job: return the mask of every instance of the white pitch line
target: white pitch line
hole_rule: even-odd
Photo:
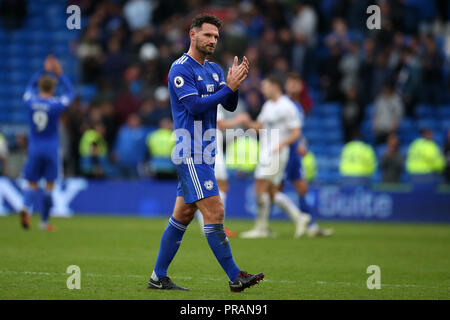
[[[381,287],[385,286],[386,287],[401,287],[408,288],[406,287],[426,288],[440,289],[444,289],[447,287],[433,286],[422,285],[406,284],[387,284],[381,283]],[[347,282],[335,282],[319,281],[315,281],[316,284],[329,285],[335,285],[356,286],[364,286],[364,284]],[[449,289],[449,287],[446,288]]]
[[[0,274],[13,274],[36,275],[43,275],[52,276],[59,275],[57,276],[67,275],[67,273],[36,272],[30,271],[20,271],[0,270]],[[382,282],[381,286],[388,287],[416,288],[446,289],[449,289],[449,287],[432,286],[411,284],[383,284]],[[122,275],[98,274],[88,273],[82,273],[82,276],[97,277],[108,277],[133,278],[146,279],[145,276],[139,275],[128,274]],[[332,285],[355,286],[360,286],[362,287],[366,284],[362,283],[341,282],[315,281],[314,284],[325,285]],[[276,280],[264,279],[265,282],[295,283],[303,283],[306,281],[284,280]],[[197,278],[194,280],[209,281],[225,281],[225,279],[219,278]],[[173,276],[172,279],[189,280],[195,279],[193,277],[187,276]]]
[[[49,275],[47,276],[56,275],[60,276],[63,275],[67,275],[67,273],[57,273],[43,272],[21,271],[23,272],[4,270],[0,270],[0,274],[4,273],[5,274],[14,274],[37,275]],[[89,273],[83,273],[82,271],[82,276],[101,277],[119,277],[124,278],[122,277],[133,278],[144,278],[143,276],[139,275],[128,274],[122,275],[97,274]],[[196,280],[207,281],[224,281],[227,279],[217,278],[196,278]],[[195,278],[188,276],[174,276],[170,278],[184,280],[191,280]],[[294,283],[297,281],[284,280],[280,280],[277,282],[288,283]],[[269,282],[276,282],[273,280],[268,280],[264,279],[264,281]]]

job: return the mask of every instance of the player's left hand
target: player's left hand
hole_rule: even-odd
[[[235,56],[233,65],[231,68],[231,73],[238,73],[238,74],[242,73],[241,78],[241,82],[246,78],[249,70],[249,64],[248,59],[244,56],[242,61],[241,64],[238,65],[238,58],[239,57]]]
[[[235,56],[233,66],[229,68],[227,76],[227,85],[234,91],[236,91],[239,87],[242,82],[246,79],[248,72],[248,62],[246,58],[244,60],[239,66],[238,64],[238,60],[237,56]]]
[[[54,59],[53,55],[48,55],[45,60],[44,63],[44,70],[49,73],[53,71],[54,63]]]
[[[245,73],[248,74],[249,68],[249,62],[247,58],[245,57],[247,56],[244,56],[242,61],[239,67],[245,68],[243,69],[247,72]]]

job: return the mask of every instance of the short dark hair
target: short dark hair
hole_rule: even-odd
[[[46,93],[52,93],[57,85],[57,80],[53,77],[49,75],[44,75],[39,78],[38,83],[39,90]]]
[[[265,76],[265,80],[269,81],[271,83],[277,85],[282,92],[283,92],[283,79],[279,76],[275,74],[271,74],[266,77]]]
[[[190,28],[190,30],[194,28],[201,28],[204,23],[206,23],[211,24],[215,26],[219,29],[222,27],[222,23],[219,18],[215,16],[210,14],[203,13],[195,16],[192,21]]]
[[[292,79],[300,81],[302,81],[302,79],[299,73],[295,72],[289,72],[287,75],[287,79]]]

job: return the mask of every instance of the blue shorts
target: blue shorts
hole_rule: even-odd
[[[46,181],[52,182],[56,180],[58,176],[58,152],[44,152],[34,151],[28,153],[27,160],[24,169],[24,178],[29,181],[34,182],[38,182],[41,178],[45,178]]]
[[[299,180],[303,180],[303,171],[301,157],[296,151],[296,148],[290,148],[289,158],[285,171],[285,179],[292,181]]]
[[[183,196],[185,203],[193,203],[204,198],[219,195],[219,191],[214,171],[214,164],[194,164],[193,158],[185,158],[182,163],[176,166],[177,173],[179,182],[177,188],[177,196]]]

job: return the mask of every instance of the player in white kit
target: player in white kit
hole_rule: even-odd
[[[239,235],[243,238],[258,238],[272,236],[268,226],[271,203],[276,204],[289,216],[296,226],[294,237],[301,237],[305,232],[311,217],[307,214],[302,213],[286,195],[277,189],[282,181],[289,156],[289,146],[299,138],[301,131],[301,121],[296,106],[287,96],[283,95],[283,83],[277,76],[269,76],[262,81],[261,90],[266,100],[256,121],[247,120],[246,125],[260,131],[260,149],[258,166],[255,171],[255,185],[257,200],[257,215],[254,228]]]

